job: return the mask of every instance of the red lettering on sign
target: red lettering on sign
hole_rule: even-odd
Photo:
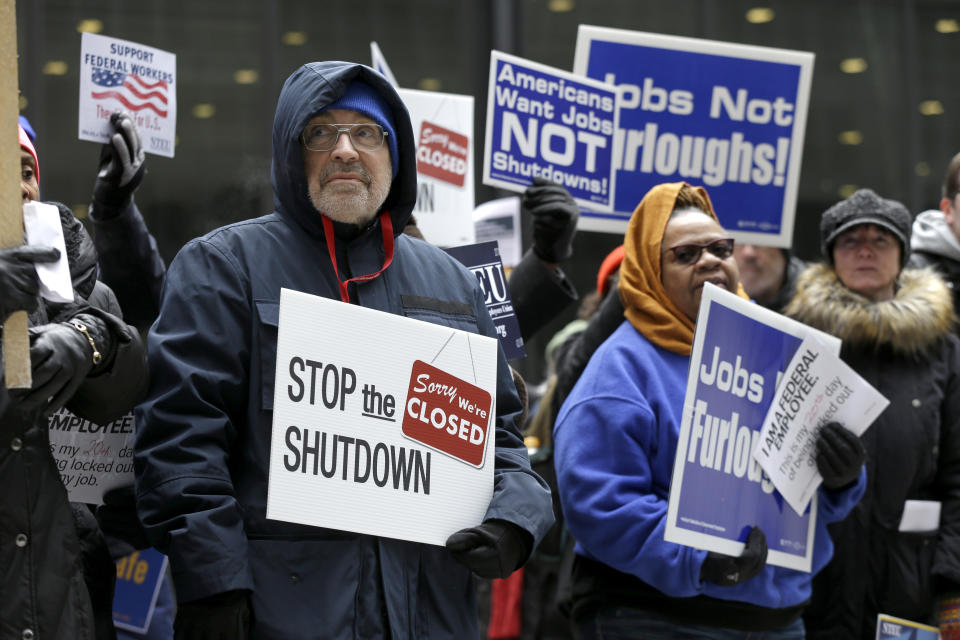
[[[467,167],[469,139],[465,136],[435,124],[424,121],[421,128],[417,152],[417,168],[418,172],[452,184],[463,188],[468,167]]]
[[[492,397],[487,391],[447,373],[425,362],[418,360],[413,364],[401,431],[404,435],[424,445],[454,457],[476,467],[482,467],[489,431]]]

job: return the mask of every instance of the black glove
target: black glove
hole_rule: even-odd
[[[737,557],[729,556],[709,551],[701,567],[700,575],[701,581],[708,581],[721,586],[733,586],[746,581],[757,575],[765,567],[768,548],[765,535],[759,527],[753,527],[748,536],[745,547],[741,555]]]
[[[136,512],[136,503],[133,485],[127,485],[109,490],[103,496],[103,504],[96,509],[96,518],[109,546],[112,557],[116,559],[128,555],[137,550],[148,548],[150,545]]]
[[[525,562],[532,550],[533,542],[531,535],[513,523],[503,520],[492,519],[486,521],[480,525],[455,532],[446,540],[446,547],[453,555],[456,560],[470,569],[479,576],[485,578],[506,578]]]
[[[67,403],[86,378],[95,369],[94,352],[85,335],[68,321],[29,328],[33,388],[18,397],[25,412],[40,409],[42,417],[47,417]],[[86,314],[79,314],[70,320],[85,327],[101,355],[100,366],[105,362],[105,354],[111,349],[111,337],[104,322],[99,318]]]
[[[832,490],[843,488],[857,480],[865,458],[865,450],[858,436],[835,421],[822,426],[816,442],[816,462],[818,470],[823,479],[823,487]]]
[[[56,262],[61,257],[58,249],[51,247],[29,246],[24,245],[0,250],[0,324],[6,321],[10,314],[19,310],[31,312],[38,308],[40,283],[34,264],[38,263]]]
[[[179,603],[174,624],[174,640],[245,640],[249,637],[250,625],[249,593],[245,590],[234,590],[217,594],[198,600]]]
[[[98,172],[94,187],[93,200],[96,216],[101,219],[119,214],[129,203],[145,172],[145,155],[136,126],[131,115],[124,112],[115,112],[110,117],[110,122],[113,132],[109,143],[102,145]]]
[[[522,199],[523,206],[533,217],[534,253],[541,259],[549,263],[558,263],[570,258],[573,252],[572,245],[579,215],[579,207],[563,186],[535,176],[532,185],[525,190]]]

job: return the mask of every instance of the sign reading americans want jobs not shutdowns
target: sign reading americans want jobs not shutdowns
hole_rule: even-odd
[[[491,51],[484,159],[484,183],[521,193],[537,176],[562,184],[581,205],[595,211],[611,211],[614,202],[613,145],[617,122],[617,92],[613,86],[497,51]]]
[[[267,509],[267,518],[443,546],[451,532],[481,523],[493,492],[495,398],[498,346],[494,338],[284,289],[281,295]],[[412,300],[407,314],[417,317],[417,302]],[[424,319],[434,312],[424,308]]]

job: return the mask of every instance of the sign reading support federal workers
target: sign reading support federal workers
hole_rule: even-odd
[[[438,545],[457,530],[481,523],[492,496],[493,482],[498,345],[496,339],[424,321],[448,312],[429,298],[405,297],[405,317],[285,289],[281,294],[267,506],[267,518],[277,520]],[[470,326],[469,314],[459,314],[466,329]]]
[[[768,310],[708,283],[704,286],[695,333],[668,506],[665,540],[737,557],[742,553],[747,533],[752,526],[759,526],[765,532],[768,544],[767,563],[803,571],[811,571],[817,505],[816,495],[802,515],[796,513],[778,492],[752,456],[765,417],[774,397],[779,376],[786,368],[805,337],[814,337],[833,354],[838,354],[841,340]]]
[[[483,183],[520,192],[532,183],[534,177],[541,177],[563,185],[579,204],[594,211],[611,211],[614,203],[615,185],[613,158],[614,134],[618,126],[617,90],[610,85],[494,50],[491,54],[483,173]]]
[[[147,152],[174,158],[176,127],[176,56],[172,53],[130,41],[84,32],[81,41],[79,113],[78,135],[81,140],[104,143],[109,141],[110,134],[109,117],[114,111],[127,111],[132,115],[140,134],[143,149]]]
[[[623,233],[632,212],[650,187],[660,183],[682,181],[707,187],[722,226],[739,242],[788,247],[791,242],[814,57],[812,53],[580,25],[573,71],[618,86],[621,97],[615,164],[618,184],[614,214],[602,215],[587,211],[580,218],[579,229]]]

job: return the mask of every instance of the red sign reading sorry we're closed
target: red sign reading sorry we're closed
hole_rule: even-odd
[[[487,391],[449,374],[423,361],[416,360],[412,368],[402,427],[404,435],[426,446],[447,454],[475,467],[483,466],[492,406],[492,397]]]
[[[464,185],[467,169],[468,150],[469,142],[466,136],[424,120],[421,126],[417,152],[417,169],[419,173],[439,179],[459,187]]]

